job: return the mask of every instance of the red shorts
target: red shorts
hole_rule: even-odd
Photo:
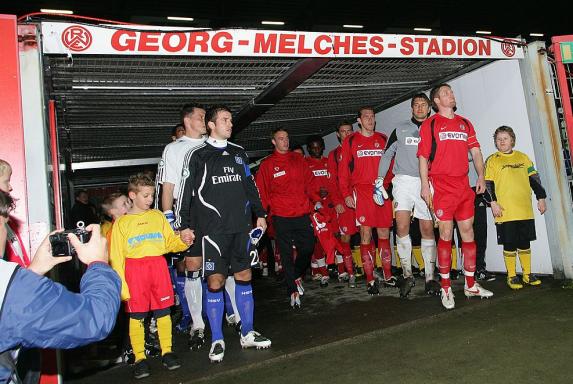
[[[433,194],[433,202],[434,212],[439,220],[444,221],[449,221],[453,220],[460,221],[466,220],[474,216],[474,206],[475,194],[469,185],[469,181],[467,175],[464,177],[459,177],[439,175],[429,177],[434,191]]]
[[[356,206],[355,215],[356,213],[357,222],[362,225],[379,228],[391,228],[393,222],[392,201],[386,201],[384,205],[380,206],[375,203],[373,197],[373,185],[354,185],[354,191]]]
[[[130,294],[130,298],[127,302],[127,312],[132,313],[141,313],[168,308],[174,305],[174,300],[173,287],[165,258],[162,256],[150,256],[139,259],[135,259],[127,258],[125,265],[125,278]]]
[[[358,228],[356,220],[355,210],[345,205],[344,206],[345,211],[341,214],[337,214],[337,222],[341,235],[352,235],[358,232]]]

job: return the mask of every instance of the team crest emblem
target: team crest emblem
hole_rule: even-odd
[[[465,127],[464,124],[460,124],[460,129],[463,131],[465,131]]]
[[[364,216],[360,216],[359,221],[359,222],[364,223],[365,219],[365,217]]]
[[[444,215],[442,214],[444,213],[442,209],[438,209],[435,213],[436,213],[436,215],[438,218]]]
[[[398,207],[398,203],[396,200],[394,203],[394,208],[396,209]]]
[[[158,166],[160,167],[164,167],[164,163],[165,164],[163,159],[162,158],[159,162]]]
[[[343,233],[346,233],[347,231],[347,226],[346,228],[345,226],[341,228]]]
[[[205,270],[210,271],[214,271],[215,269],[215,263],[213,262],[206,262],[205,265]]]
[[[184,168],[182,172],[182,176],[183,178],[187,178],[189,175],[189,170],[186,168]]]
[[[276,171],[279,171],[279,167],[274,167],[275,172]]]
[[[235,156],[235,162],[240,165],[244,164],[243,163],[243,159],[239,156]]]
[[[379,148],[379,146],[380,146],[378,142],[375,142],[374,146],[377,148]]]

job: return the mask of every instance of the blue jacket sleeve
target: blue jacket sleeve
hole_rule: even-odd
[[[107,336],[113,328],[119,308],[121,283],[119,276],[106,263],[94,263],[89,266],[80,283],[80,293],[72,293],[60,284],[25,269],[18,270],[9,285],[0,317],[0,326],[3,336],[0,341],[0,352],[21,345],[28,347],[51,348],[65,349],[77,347],[101,340]]]

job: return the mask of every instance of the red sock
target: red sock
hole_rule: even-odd
[[[471,242],[462,242],[462,247],[463,261],[466,283],[467,287],[470,288],[474,286],[475,282],[475,278],[474,274],[476,269],[476,247],[475,240]]]
[[[367,245],[361,244],[360,247],[361,256],[363,267],[364,272],[366,276],[366,281],[368,283],[374,280],[373,267],[373,259],[371,251],[371,245],[365,244]]]
[[[392,275],[392,269],[391,271],[392,263],[392,257],[389,239],[378,239],[378,247],[383,268],[384,272],[384,278],[389,279]]]
[[[451,286],[450,277],[449,275],[451,266],[451,241],[445,241],[440,238],[438,242],[437,251],[438,267],[441,278],[441,284],[442,288],[447,288]]]
[[[352,251],[349,243],[342,243],[343,245],[343,255],[344,263],[346,271],[347,272],[351,275],[354,275],[353,262]]]
[[[341,261],[337,256],[337,269],[339,274],[340,274],[345,272],[345,268],[343,256]]]

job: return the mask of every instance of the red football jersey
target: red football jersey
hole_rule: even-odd
[[[298,217],[309,213],[311,209],[310,201],[317,201],[321,198],[310,187],[313,176],[303,156],[294,152],[290,152],[283,154],[275,152],[262,162],[255,178],[256,184],[259,190],[263,207],[272,215],[284,217]]]
[[[329,191],[331,195],[332,202],[336,205],[340,204],[344,205],[344,200],[340,192],[338,177],[338,168],[342,153],[342,146],[341,145],[330,151],[328,157],[328,171],[330,175],[330,187]]]
[[[447,118],[439,114],[435,114],[423,122],[420,128],[420,140],[417,155],[430,160],[429,169],[429,175],[466,176],[468,172],[468,153],[469,149],[479,146],[473,125],[467,119],[455,114],[452,119]],[[432,126],[436,145],[433,160],[430,158],[432,151]]]
[[[340,189],[343,197],[352,196],[352,187],[356,185],[373,185],[378,174],[378,170],[380,159],[383,155],[386,142],[386,137],[382,134],[378,132],[374,132],[372,136],[365,136],[360,132],[355,132],[345,138],[342,147],[342,154],[338,169],[338,174]]]
[[[319,195],[321,189],[326,189],[328,192],[326,199],[329,200],[331,199],[330,193],[331,185],[330,179],[330,175],[328,171],[328,159],[324,157],[318,159],[310,157],[305,157],[306,161],[309,168],[313,176],[310,185],[311,190],[315,193]]]

